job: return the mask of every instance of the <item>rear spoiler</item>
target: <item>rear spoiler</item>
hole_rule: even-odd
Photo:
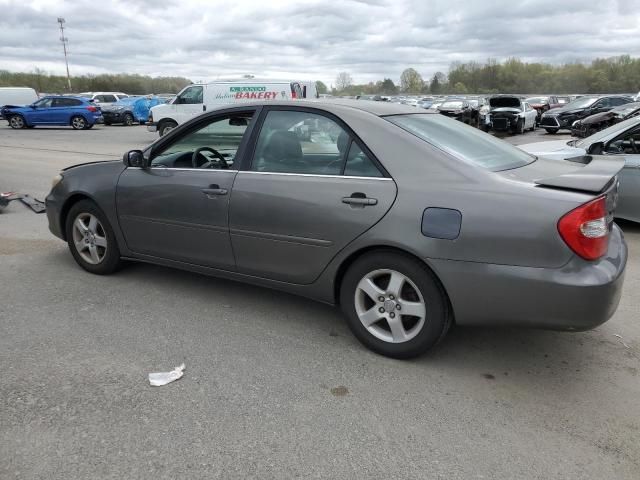
[[[585,156],[580,163],[575,164],[583,166],[577,167],[576,170],[556,177],[534,180],[535,184],[542,186],[584,191],[596,193],[602,192],[609,185],[611,181],[625,165],[624,158],[613,156]]]

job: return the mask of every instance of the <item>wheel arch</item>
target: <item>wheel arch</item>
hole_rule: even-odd
[[[381,251],[390,252],[406,256],[426,267],[430,272],[441,290],[446,300],[451,317],[452,322],[455,323],[455,313],[447,290],[437,273],[429,262],[406,250],[394,246],[380,245],[372,245],[360,249],[352,253],[343,260],[338,268],[334,277],[334,287],[333,296],[335,305],[340,306],[340,291],[343,279],[350,266],[361,257],[365,256],[377,251]]]
[[[87,194],[83,192],[78,192],[69,196],[65,201],[60,211],[59,221],[60,223],[60,231],[64,240],[67,241],[66,234],[66,227],[67,217],[70,210],[75,204],[82,200],[90,200],[97,204],[94,198]]]

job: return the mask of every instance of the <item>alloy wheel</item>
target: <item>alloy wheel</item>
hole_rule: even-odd
[[[102,262],[106,256],[108,245],[106,233],[102,225],[96,216],[90,213],[81,213],[75,219],[72,227],[73,237],[73,242],[78,253],[84,261],[92,265],[96,265]]]
[[[355,295],[355,310],[360,321],[370,334],[383,341],[391,343],[400,343],[408,341],[417,336],[424,327],[426,318],[426,306],[423,296],[415,284],[409,277],[397,271],[389,269],[381,269],[370,272],[361,279],[356,288]]]
[[[76,129],[83,129],[86,125],[86,121],[81,117],[74,117],[72,120],[72,126]]]
[[[9,122],[11,127],[15,129],[20,129],[24,127],[24,120],[21,116],[17,115],[15,115],[10,118]]]

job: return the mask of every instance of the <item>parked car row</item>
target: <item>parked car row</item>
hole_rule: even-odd
[[[0,110],[2,117],[7,120],[10,126],[15,129],[32,128],[39,125],[44,126],[70,126],[76,129],[91,129],[96,123],[133,125],[135,123],[144,124],[148,119],[150,108],[164,102],[157,97],[153,96],[140,97],[124,95],[110,104],[106,103],[100,104],[99,100],[113,100],[108,95],[95,94],[90,98],[82,96],[56,95],[49,95],[36,100],[29,104],[5,105]],[[113,97],[118,98],[114,93]]]

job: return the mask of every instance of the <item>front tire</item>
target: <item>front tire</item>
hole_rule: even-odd
[[[91,273],[102,275],[113,273],[121,267],[122,263],[119,250],[113,229],[106,216],[92,200],[81,200],[72,206],[67,216],[65,228],[67,242],[72,255],[77,263],[85,270]]]
[[[350,266],[343,279],[340,292],[340,302],[349,327],[359,341],[373,351],[392,358],[405,359],[421,355],[437,344],[446,334],[451,324],[448,300],[440,284],[432,272],[418,260],[402,254],[390,251],[378,251],[366,255],[357,260]]]
[[[71,118],[71,125],[73,129],[80,130],[85,129],[87,125],[87,122],[84,117],[80,116],[75,116]]]
[[[165,135],[178,126],[176,122],[167,120],[168,121],[161,122],[158,129],[159,136],[161,137]]]
[[[21,115],[14,115],[9,118],[9,125],[14,129],[21,129],[26,127],[26,123],[24,119]]]
[[[127,126],[132,126],[134,122],[134,119],[132,115],[128,113],[127,112],[124,116],[123,121],[124,125]]]

